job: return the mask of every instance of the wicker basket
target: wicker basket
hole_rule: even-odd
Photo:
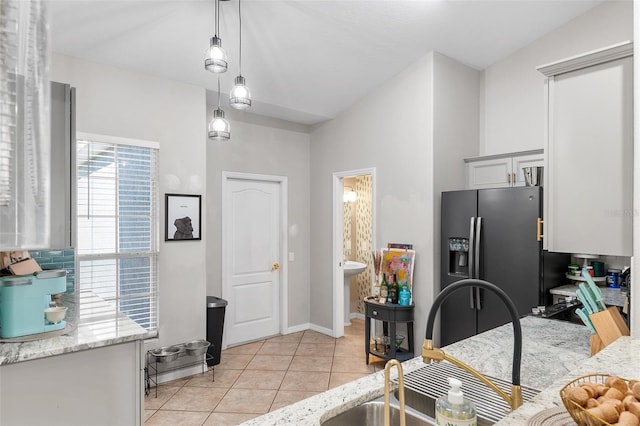
[[[590,413],[584,408],[575,402],[567,398],[566,391],[570,388],[579,386],[587,382],[598,384],[604,384],[607,379],[611,376],[607,374],[593,374],[580,377],[570,382],[560,390],[560,395],[566,409],[578,425],[585,426],[592,426],[611,425],[611,424]]]

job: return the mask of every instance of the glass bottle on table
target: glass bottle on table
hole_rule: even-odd
[[[397,280],[397,276],[394,274],[394,278],[392,284],[391,282],[390,293],[391,303],[396,304],[398,304],[399,292],[399,288]]]
[[[389,274],[388,277],[388,292],[387,296],[386,303],[392,303],[392,288],[395,276],[393,274]]]
[[[386,280],[386,274],[383,273],[382,281],[380,287],[380,294],[379,298],[380,302],[386,302],[388,297],[388,284]]]

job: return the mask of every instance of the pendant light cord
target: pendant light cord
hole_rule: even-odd
[[[215,27],[214,32],[215,36],[218,36],[219,20],[219,1],[217,0],[215,0],[214,5],[214,10],[215,16],[214,23]]]
[[[238,0],[238,4],[239,24],[239,74],[241,77],[242,73],[242,29],[241,8],[241,0]]]
[[[220,109],[220,75],[218,74],[217,84],[218,88],[217,87],[218,95],[218,109]]]

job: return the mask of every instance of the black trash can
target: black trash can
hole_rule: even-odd
[[[214,366],[220,364],[221,354],[221,349],[224,325],[225,308],[227,304],[227,300],[212,296],[207,296],[207,328],[206,326],[207,340],[211,344],[208,349],[208,353],[212,358],[207,357],[207,362],[208,366]]]

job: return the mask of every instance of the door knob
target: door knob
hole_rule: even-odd
[[[278,270],[279,268],[280,267],[278,262],[275,262],[272,266],[272,271]]]

